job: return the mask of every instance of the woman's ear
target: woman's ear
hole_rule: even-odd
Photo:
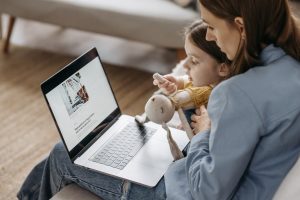
[[[237,26],[237,27],[239,30],[241,34],[242,39],[246,39],[246,35],[245,30],[244,22],[242,18],[243,17],[235,17],[234,21]]]
[[[218,72],[219,76],[224,77],[224,78],[228,76],[230,72],[228,64],[224,63],[222,63],[219,65],[219,69]]]

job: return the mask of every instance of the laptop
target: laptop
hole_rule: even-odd
[[[150,122],[140,125],[134,121],[134,117],[122,114],[119,107],[108,78],[102,64],[96,48],[93,48],[79,57],[41,84],[41,88],[56,125],[71,161],[75,164],[83,167],[149,187],[155,186],[164,174],[173,160],[168,144],[166,131],[160,125]],[[171,128],[172,135],[181,150],[186,146],[189,141],[184,131]]]

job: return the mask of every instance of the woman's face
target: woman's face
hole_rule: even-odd
[[[200,5],[201,17],[208,27],[207,29],[206,40],[211,41],[215,41],[216,43],[220,48],[222,52],[224,52],[229,60],[233,60],[239,48],[239,46],[241,39],[241,32],[238,27],[232,24],[230,24],[226,21],[214,15],[201,4]]]
[[[188,58],[186,63],[184,65],[185,69],[186,69],[191,81],[192,81],[193,86],[199,87],[204,86],[210,85],[214,85],[220,82],[222,78],[219,74],[219,69],[220,65],[215,59],[205,52],[198,47],[191,41],[190,36],[187,36],[185,40],[185,50]]]

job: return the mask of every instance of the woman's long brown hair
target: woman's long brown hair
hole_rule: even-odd
[[[198,0],[202,5],[217,17],[224,19],[233,25],[235,17],[243,17],[244,22],[246,37],[232,63],[232,75],[238,74],[248,70],[248,69],[261,64],[259,57],[263,47],[265,45],[273,44],[283,49],[288,54],[300,62],[300,31],[296,24],[296,19],[292,15],[287,0]]]

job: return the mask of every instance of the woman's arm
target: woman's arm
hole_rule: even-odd
[[[208,107],[208,113],[211,120],[211,129],[198,134],[193,137],[187,157],[186,166],[186,170],[192,196],[196,199],[227,199],[234,191],[245,171],[257,144],[260,136],[263,131],[263,125],[258,113],[246,93],[234,85],[226,83],[218,86],[212,93]]]

